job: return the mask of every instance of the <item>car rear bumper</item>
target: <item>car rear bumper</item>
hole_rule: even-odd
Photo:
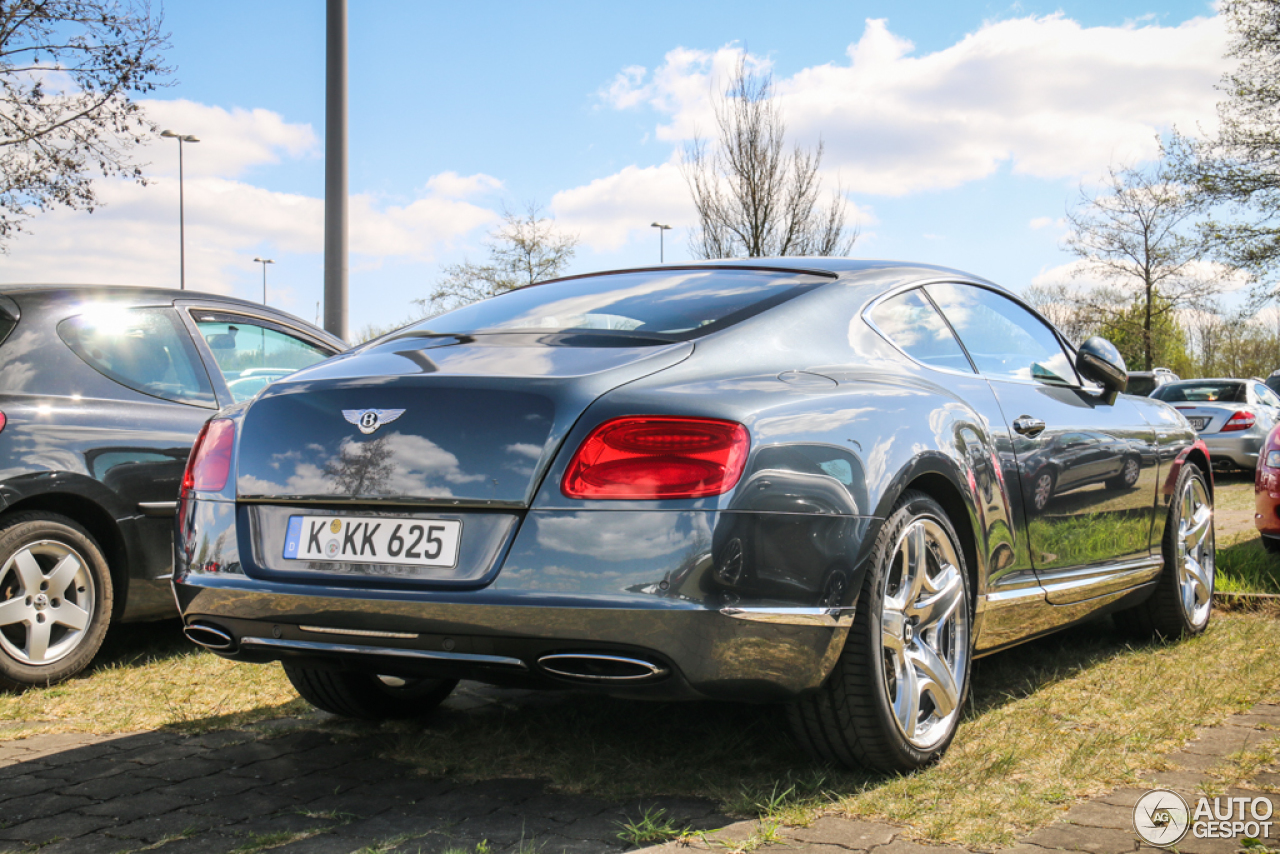
[[[382,674],[461,678],[542,688],[592,688],[629,696],[781,701],[821,685],[837,660],[853,616],[853,595],[860,585],[861,545],[875,520],[864,517],[700,511],[529,511],[481,586],[451,586],[365,577],[291,578],[258,562],[244,513],[228,502],[198,501],[189,504],[186,536],[180,536],[174,589],[188,632],[227,658],[249,661],[292,660]],[[791,548],[783,555],[773,550],[783,534]]]
[[[1265,434],[1254,435],[1250,433],[1233,436],[1229,434],[1213,436],[1201,436],[1210,453],[1212,461],[1216,463],[1221,460],[1228,460],[1243,469],[1253,470],[1256,466],[1261,447],[1265,438]]]

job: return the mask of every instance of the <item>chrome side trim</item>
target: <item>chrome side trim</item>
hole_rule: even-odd
[[[177,501],[163,501],[159,502],[139,502],[137,506],[139,511],[143,516],[152,517],[167,517],[175,515],[177,510]]]
[[[338,644],[269,638],[246,637],[241,639],[241,647],[263,647],[271,650],[367,655],[493,666],[512,667],[527,670],[525,663],[519,659],[501,656],[444,652]]]
[[[1046,599],[1054,605],[1066,605],[1095,598],[1134,587],[1155,580],[1163,567],[1163,558],[1158,556],[1149,556],[1121,562],[1088,567],[1038,573],[1040,581],[1046,592]]]
[[[302,625],[298,627],[304,631],[312,633],[368,637],[399,639],[415,639],[420,636],[415,633],[405,633],[369,630],[361,630]]]
[[[813,607],[788,607],[774,608],[752,607],[741,608],[733,607],[722,608],[719,613],[724,616],[756,622],[787,625],[815,626],[837,628],[844,628],[852,625],[856,608],[852,606],[831,608]]]

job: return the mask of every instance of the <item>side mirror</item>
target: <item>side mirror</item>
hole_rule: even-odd
[[[1081,376],[1102,386],[1106,393],[1104,401],[1107,405],[1114,405],[1118,394],[1126,389],[1128,382],[1128,374],[1125,362],[1116,347],[1104,338],[1093,336],[1080,345],[1076,362],[1076,367]]]

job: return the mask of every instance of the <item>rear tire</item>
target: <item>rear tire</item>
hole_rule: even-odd
[[[896,773],[912,771],[936,762],[949,746],[956,731],[967,694],[971,648],[968,578],[957,536],[943,509],[925,494],[909,490],[897,504],[877,537],[844,651],[823,687],[788,706],[789,720],[798,742],[820,760]]]
[[[0,528],[0,686],[14,688],[49,685],[66,680],[86,668],[100,648],[107,631],[113,607],[113,587],[109,567],[96,541],[81,525],[62,515],[39,512],[28,512],[16,514]]]
[[[1215,544],[1212,501],[1204,476],[1195,464],[1185,463],[1179,475],[1169,512],[1162,544],[1164,567],[1151,596],[1140,604],[1116,615],[1118,621],[1142,635],[1171,640],[1200,634],[1207,627],[1211,614],[1215,575]]]
[[[426,716],[445,700],[457,684],[457,680],[415,679],[404,680],[361,672],[317,669],[284,662],[285,673],[299,694],[312,705],[324,711],[344,717],[367,720],[407,719]]]
[[[1273,537],[1262,535],[1261,540],[1264,550],[1270,554],[1280,554],[1280,539]]]

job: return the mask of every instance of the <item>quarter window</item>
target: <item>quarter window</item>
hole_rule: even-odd
[[[1069,357],[1051,328],[1037,316],[1007,297],[988,289],[962,284],[934,284],[924,288],[953,327],[979,372],[997,378],[1007,378],[1058,385],[1079,385]]]
[[[246,320],[197,320],[197,326],[209,347],[235,401],[239,402],[251,399],[271,382],[330,357],[331,353],[291,335]]]
[[[951,330],[931,303],[917,290],[911,290],[881,302],[870,311],[869,317],[878,329],[897,346],[917,361],[931,366],[972,373],[973,368]]]
[[[122,385],[148,395],[175,402],[208,407],[217,406],[208,377],[200,364],[194,345],[174,310],[165,308],[146,308],[128,309],[104,304],[62,321],[57,326],[58,335],[75,354],[101,374]]]

